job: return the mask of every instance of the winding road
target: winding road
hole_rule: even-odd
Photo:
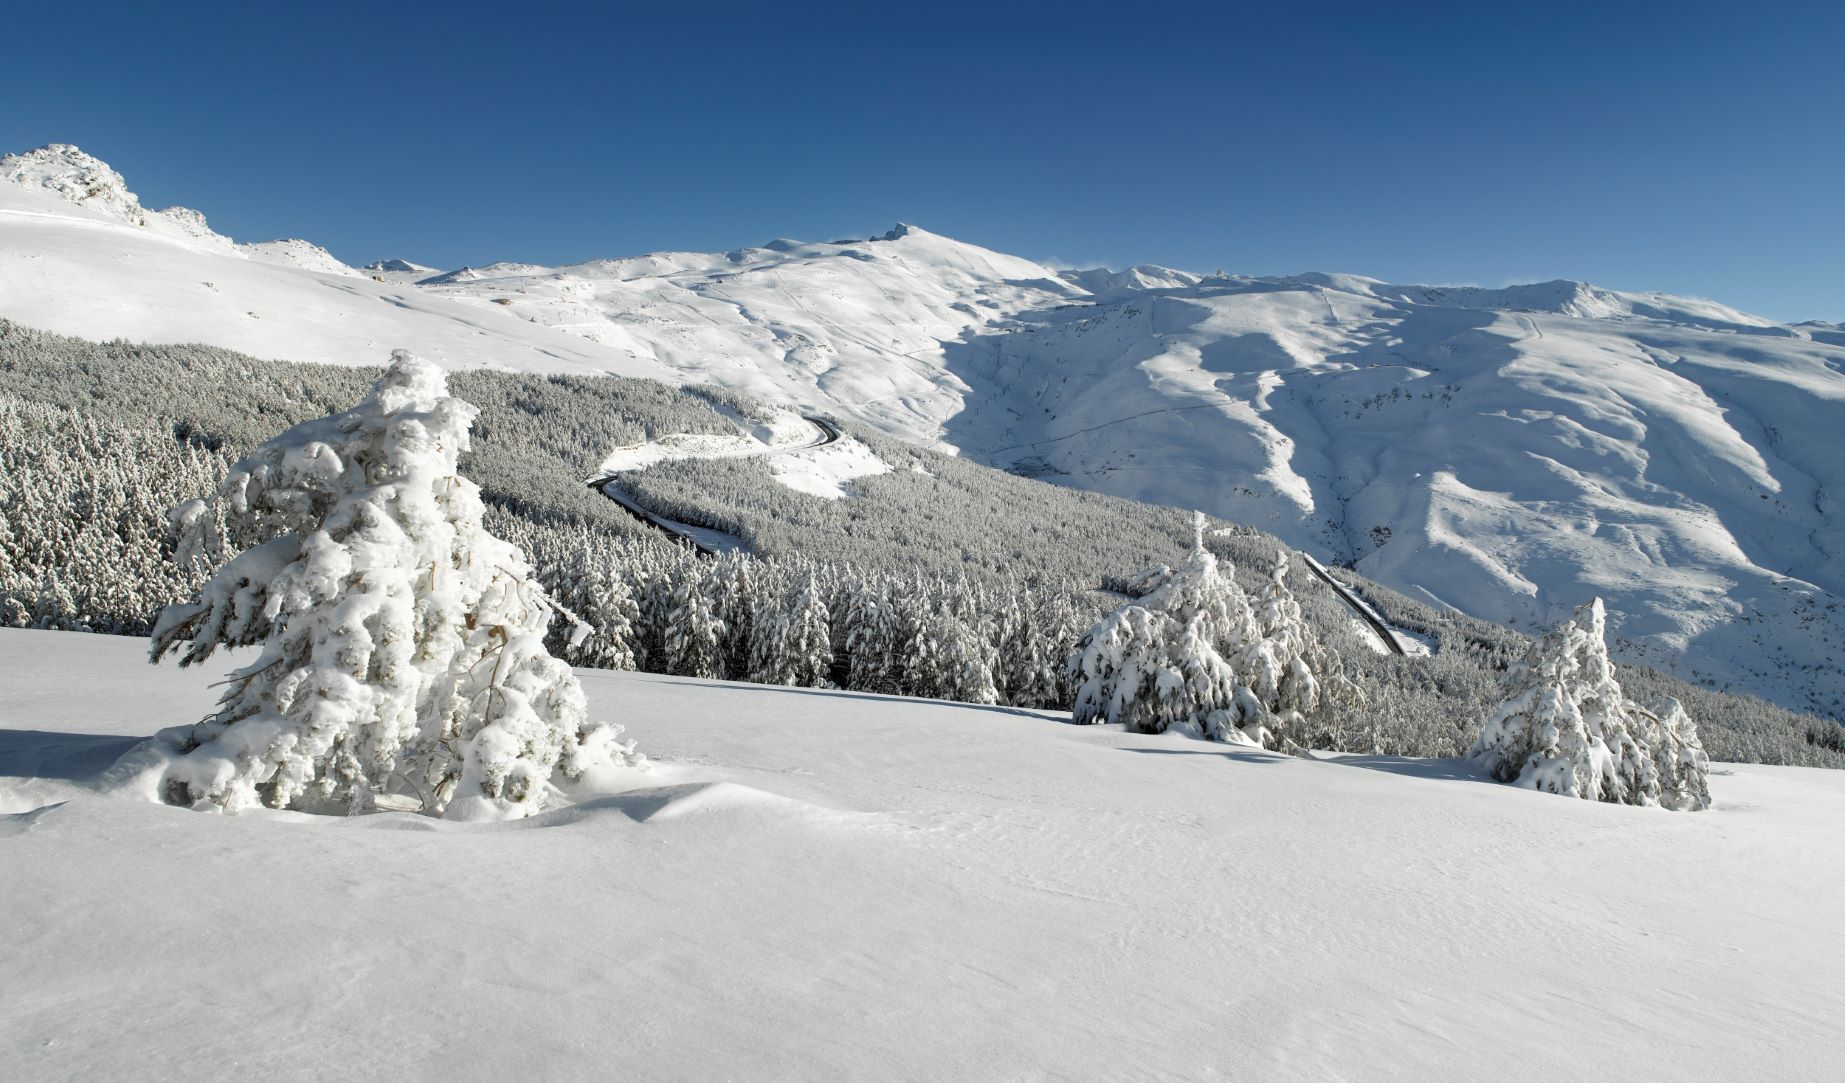
[[[702,556],[715,557],[721,553],[742,548],[741,540],[722,531],[666,518],[643,507],[618,485],[619,478],[632,470],[601,474],[587,482],[588,487],[615,502],[637,520],[692,548]],[[707,456],[682,456],[682,458],[751,458],[777,455],[823,447],[841,440],[841,433],[833,422],[825,418],[803,414],[802,419],[814,427],[817,436],[812,441],[796,446],[763,445],[761,449],[745,453]]]

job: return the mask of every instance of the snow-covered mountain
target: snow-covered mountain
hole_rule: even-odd
[[[1526,627],[1557,620],[1590,594],[1607,599],[1623,655],[1838,717],[1845,712],[1845,544],[1839,495],[1845,476],[1845,333],[1833,324],[1780,325],[1709,302],[1560,281],[1499,289],[1394,285],[1353,275],[1205,276],[1160,267],[1065,272],[904,226],[875,239],[812,244],[784,240],[719,254],[661,253],[554,268],[508,263],[436,273],[401,260],[377,263],[357,275],[302,241],[240,247],[212,232],[194,211],[144,211],[114,170],[68,146],[1,160],[0,317],[68,334],[211,343],[272,357],[374,364],[401,345],[454,365],[602,371],[717,383],[840,413],[896,435],[1067,485],[1192,507],[1265,527],[1297,545],[1416,596]]]
[[[378,363],[398,346],[408,346],[457,367],[494,366],[539,370],[594,371],[672,378],[667,370],[595,345],[575,336],[514,318],[485,299],[434,295],[411,284],[427,274],[360,274],[305,240],[240,245],[210,229],[203,214],[184,208],[146,210],[116,170],[72,146],[56,145],[0,159],[0,315],[31,326],[99,339],[125,338],[161,342],[197,341],[268,357],[339,363]]]

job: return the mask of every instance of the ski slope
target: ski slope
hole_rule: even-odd
[[[1065,272],[902,225],[878,237],[829,243],[782,241],[720,253],[659,253],[555,268],[509,262],[436,274],[404,261],[383,262],[355,278],[293,243],[263,255],[211,233],[194,211],[145,212],[106,165],[70,149],[0,160],[0,257],[0,317],[73,335],[213,343],[271,357],[373,363],[403,345],[454,366],[495,365],[542,371],[606,371],[728,386],[1065,485],[1191,508],[1267,528],[1295,546],[1420,599],[1531,630],[1554,623],[1591,595],[1607,600],[1618,656],[1845,720],[1845,456],[1845,336],[1834,323],[1779,325],[1711,302],[1562,281],[1493,289],[1396,285],[1354,275],[1204,276],[1158,267]]]
[[[266,812],[219,818],[97,792],[97,774],[142,734],[207,713],[218,673],[147,667],[141,640],[0,628],[0,908],[9,918],[0,956],[0,1060],[10,1081],[194,1077],[341,1078],[1212,1078],[1283,1080],[1825,1079],[1841,1061],[1845,934],[1835,920],[1845,773],[1756,766],[1719,767],[1711,812],[1691,814],[1593,804],[1483,783],[1459,763],[1360,758],[1326,763],[1066,722],[1033,712],[598,671],[582,672],[595,714],[623,722],[654,762],[610,795],[524,823],[471,828],[394,812],[349,819]]]

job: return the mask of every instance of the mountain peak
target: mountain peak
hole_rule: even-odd
[[[20,187],[50,191],[72,203],[104,210],[124,221],[139,225],[145,225],[145,213],[136,195],[128,189],[124,177],[104,162],[70,144],[50,144],[21,154],[10,154],[0,158],[0,179]]]

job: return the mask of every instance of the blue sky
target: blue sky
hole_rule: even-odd
[[[354,263],[394,255],[444,267],[506,259],[552,263],[662,249],[723,250],[782,236],[824,240],[881,231],[900,220],[1007,252],[1076,264],[1145,262],[1246,273],[1349,271],[1400,281],[1486,284],[1560,277],[1716,298],[1772,317],[1845,319],[1845,5],[1549,4],[989,4],[867,5],[563,5],[543,3],[146,5],[35,4],[7,15],[9,67],[0,99],[0,150],[71,141],[116,165],[149,206],[185,203],[240,240],[302,235]]]

